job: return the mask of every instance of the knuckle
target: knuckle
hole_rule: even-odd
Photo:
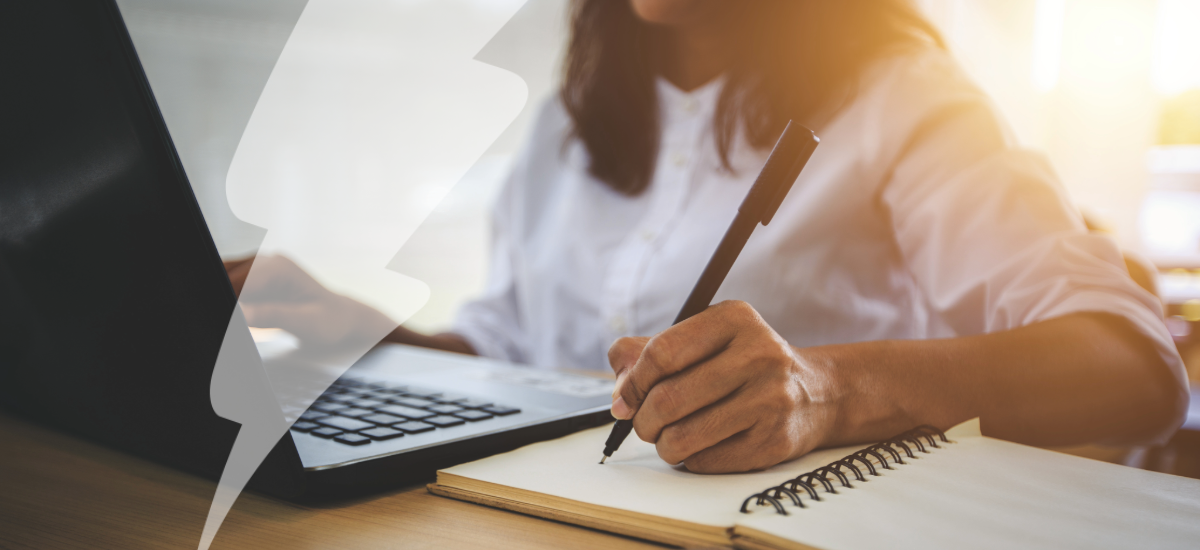
[[[653,426],[653,422],[647,419],[648,415],[643,410],[632,418],[634,430],[643,441],[650,443],[656,443],[660,437],[660,431]]]
[[[694,453],[694,445],[695,439],[690,430],[683,426],[673,424],[663,429],[658,437],[657,448],[660,458],[671,464],[678,464]]]
[[[772,332],[755,339],[742,348],[748,365],[758,368],[766,368],[776,375],[786,375],[793,360],[793,356],[790,346],[780,338],[776,337]]]
[[[793,404],[793,400],[792,396],[786,387],[776,387],[770,393],[767,399],[764,400],[773,416],[779,417],[790,412]]]
[[[645,399],[653,388],[656,382],[662,378],[666,372],[670,354],[669,344],[665,344],[660,339],[656,338],[650,340],[642,350],[637,368],[632,372],[627,382],[625,389],[629,393],[626,397],[633,397],[638,404]]]
[[[625,383],[621,389],[621,395],[629,406],[639,408],[644,402],[648,393],[650,388],[643,387],[647,385],[643,380],[639,372],[635,370],[625,379]]]
[[[729,451],[726,449],[710,449],[692,456],[688,458],[685,465],[688,470],[694,473],[703,474],[715,474],[728,473],[735,470],[728,467],[732,457],[727,456]]]
[[[639,422],[635,415],[634,424],[634,431],[641,440],[647,443],[655,444],[658,441],[657,434],[651,434],[645,427],[644,423]]]
[[[623,362],[633,344],[632,338],[627,337],[623,337],[615,340],[608,350],[607,354],[610,365],[615,367]]]
[[[687,459],[685,465],[688,471],[698,474],[704,474],[717,473],[713,469],[707,453],[700,453]]]
[[[665,365],[667,365],[673,353],[673,346],[669,339],[661,335],[653,338],[648,342],[642,352],[642,356],[647,366],[656,371],[662,371]]]
[[[725,314],[738,321],[743,321],[757,317],[757,312],[747,302],[739,300],[727,300],[720,304]]]
[[[673,417],[678,411],[682,405],[680,401],[680,393],[674,384],[666,383],[660,383],[651,389],[647,396],[646,403],[654,410],[660,414],[667,417]]]

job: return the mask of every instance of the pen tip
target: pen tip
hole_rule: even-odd
[[[609,457],[605,456],[604,456],[599,463],[600,464],[604,464],[606,460]]]

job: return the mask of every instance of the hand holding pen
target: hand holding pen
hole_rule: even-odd
[[[758,424],[744,425],[760,417],[747,409],[756,406],[750,401],[768,400],[768,408],[791,402],[790,395],[799,391],[788,381],[775,378],[791,376],[795,361],[790,347],[746,303],[730,302],[709,308],[709,304],[756,226],[768,224],[819,142],[813,132],[789,122],[733,221],[677,317],[673,327],[652,338],[622,338],[609,349],[610,362],[618,374],[613,413],[618,419],[604,449],[603,464],[634,428],[643,440],[657,443],[661,457],[673,464],[686,460],[689,470],[722,471],[727,448],[776,429],[754,429]],[[762,453],[764,465],[780,462],[765,459],[777,453]],[[782,423],[791,422],[782,415],[775,415]],[[775,396],[779,391],[789,395]]]

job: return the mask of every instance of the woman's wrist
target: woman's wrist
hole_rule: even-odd
[[[895,362],[904,362],[905,349],[898,342],[879,341],[794,349],[802,365],[804,384],[815,400],[828,404],[829,417],[820,447],[835,447],[880,440],[921,423],[919,415],[907,405],[912,395],[906,395],[905,380],[888,380],[895,367]]]
[[[797,400],[794,414],[803,420],[806,430],[815,437],[803,438],[795,452],[796,458],[816,448],[826,448],[845,444],[842,440],[848,432],[848,423],[852,421],[856,389],[853,375],[848,375],[849,368],[843,368],[838,355],[823,347],[801,348],[792,346],[791,350],[795,361],[795,377],[804,395],[803,399]]]

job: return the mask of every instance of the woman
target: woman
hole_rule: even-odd
[[[662,459],[700,473],[763,469],[820,447],[877,440],[926,422],[943,428],[977,416],[990,436],[1041,445],[1162,441],[1179,424],[1186,401],[1182,364],[1162,324],[1158,301],[1132,283],[1112,242],[1087,233],[1045,162],[1016,148],[983,94],[965,78],[930,25],[901,0],[723,2],[719,0],[583,0],[576,3],[562,94],[543,108],[528,144],[495,207],[492,267],[485,295],[463,308],[452,333],[428,337],[398,328],[390,340],[546,366],[596,368],[607,363],[618,375],[612,414],[633,420],[638,437],[655,444]],[[674,327],[669,326],[788,119],[813,128],[823,141],[771,224],[757,230],[726,280],[714,307]]]

